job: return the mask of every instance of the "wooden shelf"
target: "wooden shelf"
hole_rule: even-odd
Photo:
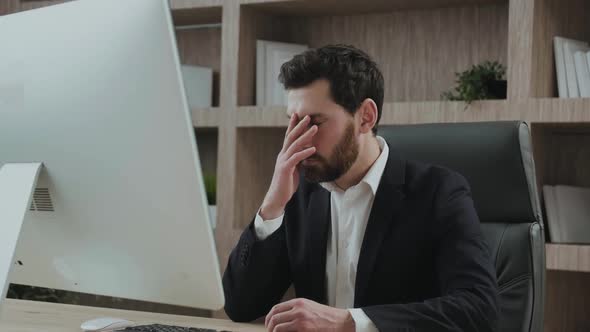
[[[431,123],[436,122],[458,122],[481,121],[492,121],[497,120],[499,115],[506,118],[513,117],[506,112],[508,103],[504,100],[492,100],[488,101],[476,101],[466,108],[466,104],[462,102],[436,101],[416,102],[401,102],[385,103],[383,107],[383,111],[380,125],[405,124]],[[285,127],[287,124],[286,107],[276,106],[266,107],[246,106],[238,108],[238,127]]]
[[[546,246],[546,254],[547,270],[554,270],[571,271],[580,272],[590,272],[590,245],[580,245],[558,244],[548,243]]]
[[[549,98],[545,99],[525,99],[512,101],[504,100],[474,101],[469,107],[465,108],[465,102],[428,102],[394,103],[385,104],[381,124],[403,124],[422,123],[455,122],[497,121],[522,120],[535,123],[572,122],[590,122],[590,99],[568,99]]]
[[[223,0],[169,0],[170,5],[171,9],[175,10],[180,9],[194,9],[212,7],[222,7],[224,2]]]
[[[463,102],[437,101],[413,102],[402,102],[384,103],[383,112],[380,125],[411,124],[447,122],[469,122],[488,121],[521,120],[534,123],[569,123],[590,122],[590,98],[563,99],[555,98],[546,98],[542,99],[526,99],[513,101],[505,100],[496,100],[476,101],[468,106]],[[266,107],[250,106],[238,107],[237,122],[237,127],[283,127],[287,126],[286,107],[276,106]]]
[[[260,106],[243,106],[237,108],[237,127],[286,127],[288,120],[286,113],[286,107],[282,106],[258,107]]]
[[[274,15],[305,16],[346,15],[354,15],[364,13],[370,13],[399,10],[426,9],[467,6],[498,3],[507,3],[507,0],[367,0],[363,1],[353,0],[300,0],[296,1],[274,0],[240,0],[241,4],[262,9]]]
[[[218,128],[220,125],[220,113],[221,111],[219,107],[210,107],[212,108],[200,109],[195,109],[191,110],[192,121],[195,128]]]

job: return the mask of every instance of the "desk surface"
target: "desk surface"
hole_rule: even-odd
[[[133,311],[91,307],[6,299],[1,303],[0,324],[0,331],[5,332],[81,332],[80,326],[82,322],[99,317],[117,317],[127,319],[142,324],[157,323],[171,325],[206,328],[221,330],[253,332],[260,332],[265,331],[264,326],[249,324],[239,324],[226,320],[172,315]]]

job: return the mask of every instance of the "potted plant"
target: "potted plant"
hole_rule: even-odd
[[[456,73],[457,79],[456,81],[457,85],[454,89],[443,93],[441,97],[445,100],[457,101],[458,100],[466,101],[468,106],[473,100],[492,99],[505,99],[507,94],[507,83],[504,78],[506,70],[505,66],[498,62],[486,61],[480,64],[475,65],[465,71]]]
[[[16,284],[10,284],[7,295],[7,298],[11,298],[25,300],[47,302],[73,304],[79,304],[79,298],[78,294],[71,292],[40,287],[31,286]]]

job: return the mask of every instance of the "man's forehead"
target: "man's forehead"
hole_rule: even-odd
[[[297,114],[301,118],[305,116],[305,115],[309,115],[314,117],[327,116],[331,105],[327,102],[313,102],[309,100],[295,99],[289,99],[287,105],[287,109],[286,113],[287,117],[291,117],[293,114]]]

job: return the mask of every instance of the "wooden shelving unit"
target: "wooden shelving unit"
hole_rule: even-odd
[[[181,26],[203,24],[216,24],[221,23],[223,2],[218,0],[203,1],[181,0],[170,0],[169,2],[172,10],[174,25]]]
[[[216,238],[221,269],[225,267],[228,255],[243,229],[251,220],[267,189],[287,122],[285,107],[255,107],[255,40],[260,39],[307,44],[310,48],[332,43],[349,43],[361,48],[373,56],[382,69],[385,80],[385,102],[381,124],[398,124],[510,120],[523,119],[531,124],[539,188],[544,184],[563,184],[590,186],[590,99],[557,99],[552,37],[556,35],[590,41],[590,26],[587,22],[590,4],[587,0],[221,0],[170,0],[175,25],[196,28],[176,30],[182,63],[211,66],[216,72],[214,107],[192,111],[199,149],[204,169],[218,171],[218,215]],[[545,331],[576,331],[590,328],[590,245],[566,245],[547,243],[547,287]],[[454,73],[484,60],[497,60],[507,66],[508,96],[506,100],[477,101],[466,108],[464,103],[440,101],[440,94],[454,86]],[[40,1],[2,0],[0,4],[0,14],[53,4],[61,1]]]
[[[345,1],[298,1],[278,2],[246,1],[240,8],[238,91],[238,105],[243,106],[255,105],[255,40],[260,39],[300,43],[314,48],[330,43],[341,43],[352,44],[369,52],[380,65],[385,81],[385,101],[410,101],[439,100],[441,92],[450,87],[455,79],[454,73],[469,65],[491,58],[507,64],[508,26],[508,1],[468,1],[468,6],[448,7],[453,1],[443,1],[439,4],[434,1],[374,1],[361,2]],[[330,12],[337,8],[337,15]],[[406,9],[395,10],[401,6]]]

